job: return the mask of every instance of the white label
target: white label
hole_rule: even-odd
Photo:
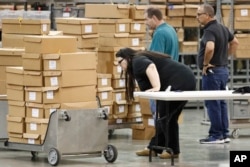
[[[107,78],[103,78],[102,80],[101,78],[101,85],[105,86],[108,85],[108,79]]]
[[[139,46],[139,38],[133,38],[132,41],[132,46]]]
[[[247,9],[244,9],[240,10],[241,17],[242,16],[248,16],[248,10]]]
[[[140,104],[136,104],[135,106],[135,110],[136,112],[140,112],[141,111]]]
[[[35,144],[35,140],[33,139],[28,139],[28,144]]]
[[[92,25],[85,25],[85,33],[92,33]]]
[[[120,73],[122,72],[122,70],[121,66],[117,66],[117,72]]]
[[[49,69],[53,69],[52,70],[56,69],[57,65],[55,60],[50,60],[49,63]]]
[[[58,86],[58,77],[51,77],[50,80],[50,85],[53,86]]]
[[[33,100],[32,101],[36,100],[36,92],[29,92],[29,100]]]
[[[118,119],[117,118],[116,123],[122,123],[123,122],[122,119]]]
[[[35,108],[32,108],[32,117],[37,117],[35,118],[39,117],[39,109]]]
[[[47,32],[47,24],[42,24],[42,30],[43,32]]]
[[[118,108],[118,112],[120,113],[124,113],[125,111],[125,106],[123,105],[119,105]]]
[[[119,82],[119,87],[124,87],[125,85],[125,79],[120,79]]]
[[[134,29],[135,30],[140,31],[141,27],[141,24],[137,23],[135,23],[133,27]]]
[[[122,100],[122,94],[120,93],[116,93],[116,101],[118,101]]]
[[[119,24],[119,32],[125,32],[125,24]]]
[[[101,97],[103,99],[108,99],[108,92],[102,92]]]
[[[36,131],[37,129],[37,124],[35,123],[30,123],[30,130],[32,130]]]
[[[136,118],[136,122],[142,122],[142,118]]]
[[[54,95],[53,91],[47,91],[46,96],[47,99],[54,99]]]
[[[148,125],[151,126],[155,126],[155,124],[153,123],[155,123],[154,119],[148,119]]]

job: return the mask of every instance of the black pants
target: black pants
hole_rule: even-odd
[[[155,125],[157,133],[155,135],[151,140],[148,147],[153,146],[160,146],[170,148],[172,149],[174,154],[179,154],[180,152],[179,139],[179,130],[178,119],[187,101],[165,101],[157,100],[157,106],[158,116],[157,116]],[[158,153],[162,153],[163,150],[157,150],[153,149]],[[167,138],[168,143],[166,143],[166,136],[168,139]],[[168,124],[168,129],[166,129],[167,127],[167,122]]]

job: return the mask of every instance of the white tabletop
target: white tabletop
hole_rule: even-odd
[[[237,93],[231,93],[234,91],[228,90],[223,90],[219,91],[182,91],[178,92],[172,91],[152,92],[134,92],[134,96],[138,96],[141,98],[151,99],[162,100],[170,101],[183,100],[193,101],[202,100],[210,100],[237,99],[250,99],[250,93],[243,94]]]

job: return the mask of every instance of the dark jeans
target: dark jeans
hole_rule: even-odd
[[[159,113],[159,119],[155,119],[159,121],[155,125],[157,129],[158,135],[156,133],[155,135],[151,140],[148,147],[153,146],[160,146],[170,148],[172,149],[174,154],[179,154],[180,152],[179,139],[179,130],[178,119],[181,112],[187,102],[188,101],[163,101],[157,100],[157,109]],[[158,153],[162,153],[163,150],[159,150],[153,149]],[[167,130],[166,128],[167,122],[168,123],[169,126]],[[168,143],[164,142],[166,141],[166,136],[167,138]]]
[[[206,100],[205,103],[205,107],[206,105],[208,115],[211,123],[209,131],[209,136],[213,136],[215,138],[219,139],[228,136],[229,130],[229,124],[228,115],[227,104],[225,100]],[[229,74],[228,69],[227,67],[214,67],[216,68],[212,68],[213,73],[209,73],[208,75],[204,76],[202,76],[202,89],[205,90],[226,90],[226,86],[228,81]],[[218,96],[220,96],[219,93]]]

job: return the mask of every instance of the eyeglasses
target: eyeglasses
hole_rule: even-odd
[[[123,57],[122,59],[118,61],[118,64],[121,64],[124,59]]]
[[[207,13],[197,13],[197,16],[201,16],[202,15]]]

